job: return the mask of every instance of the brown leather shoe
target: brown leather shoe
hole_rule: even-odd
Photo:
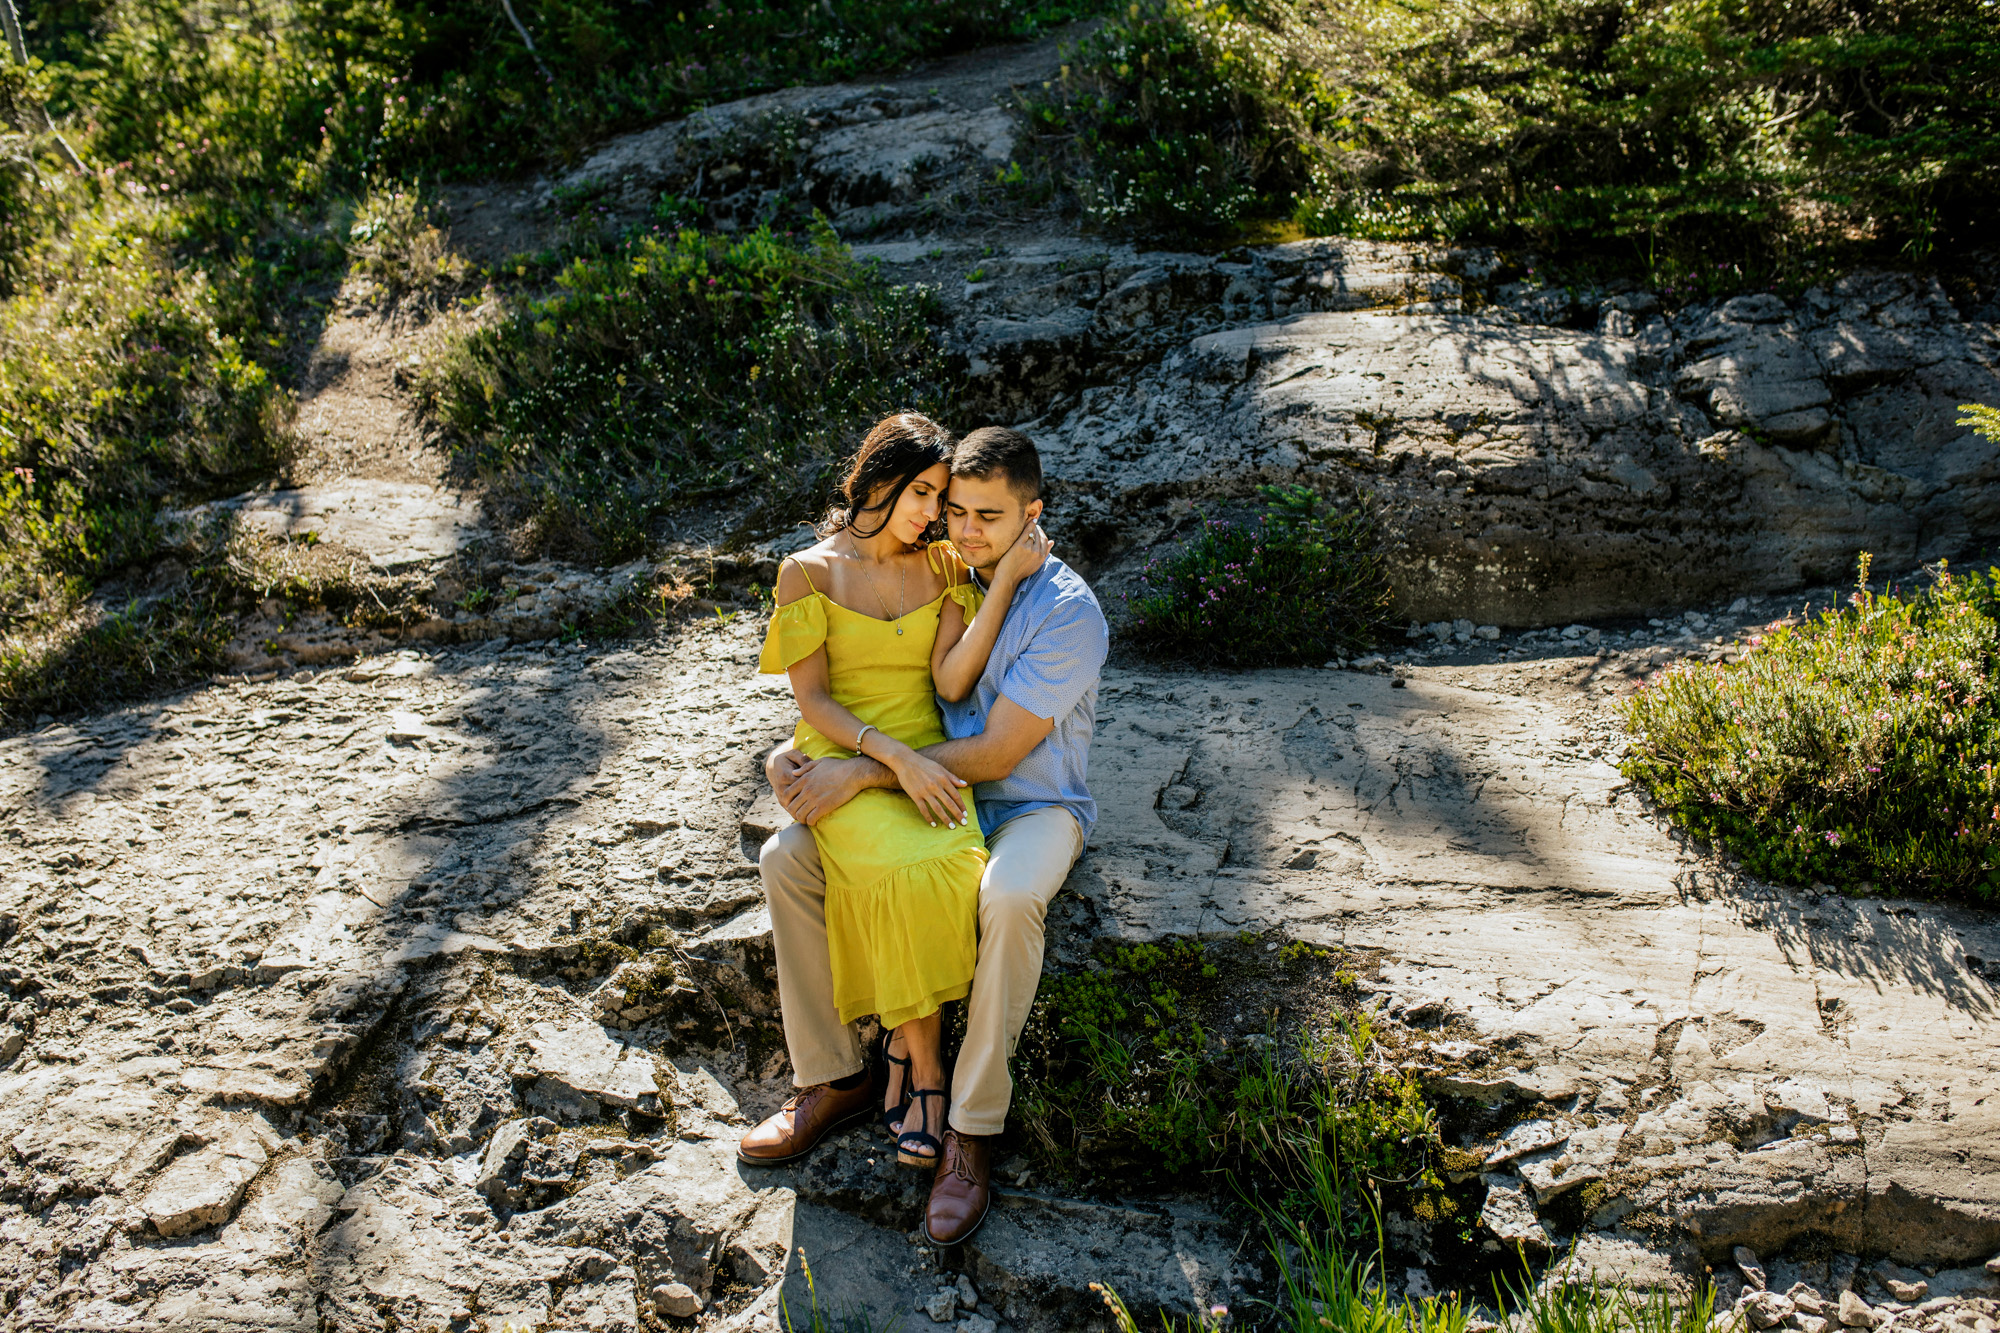
[[[864,1080],[858,1087],[842,1091],[824,1083],[797,1090],[781,1109],[751,1130],[739,1141],[738,1160],[754,1165],[773,1165],[792,1161],[809,1153],[825,1136],[857,1120],[871,1118],[879,1106],[881,1095],[873,1080]]]
[[[924,1234],[936,1245],[947,1246],[962,1243],[978,1229],[990,1208],[991,1194],[990,1136],[965,1135],[947,1129],[926,1213]]]

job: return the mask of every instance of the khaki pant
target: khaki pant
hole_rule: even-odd
[[[1003,1130],[1013,1087],[1008,1066],[1038,988],[1043,962],[1045,912],[1083,849],[1076,817],[1061,807],[1046,807],[1012,818],[988,837],[989,860],[980,884],[977,963],[966,1012],[966,1033],[952,1077],[950,1125],[964,1134],[991,1135]],[[854,1025],[840,1023],[835,1005],[824,911],[825,881],[815,841],[808,827],[794,823],[779,830],[761,849],[760,867],[772,921],[783,1021],[796,1084],[803,1087],[843,1078],[864,1068],[864,1057]]]

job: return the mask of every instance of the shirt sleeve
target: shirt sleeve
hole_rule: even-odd
[[[1076,597],[1059,603],[1004,674],[999,693],[1037,717],[1054,721],[1071,711],[1098,680],[1108,653],[1108,626],[1100,610],[1088,600]]]

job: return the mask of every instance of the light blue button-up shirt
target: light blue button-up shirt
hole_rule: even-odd
[[[1086,842],[1096,821],[1096,806],[1085,783],[1101,670],[1108,651],[1108,625],[1094,594],[1081,576],[1053,556],[1016,589],[985,670],[971,696],[957,703],[940,700],[944,731],[949,738],[962,739],[982,733],[996,701],[1001,695],[1038,717],[1054,720],[1054,729],[1002,780],[975,784],[974,793],[983,833],[989,834],[1014,817],[1048,806],[1062,806],[1074,814]]]

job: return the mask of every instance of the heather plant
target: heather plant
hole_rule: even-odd
[[[1266,510],[1253,521],[1209,520],[1181,549],[1150,561],[1140,575],[1138,590],[1127,594],[1124,636],[1146,652],[1204,663],[1244,667],[1319,663],[1368,648],[1387,614],[1390,592],[1374,519],[1362,503],[1339,509],[1306,487],[1263,487]]]
[[[769,486],[770,520],[796,516],[801,469],[830,458],[867,422],[895,408],[945,411],[945,363],[926,290],[885,284],[821,223],[803,237],[761,229],[735,237],[699,234],[641,235],[607,252],[577,259],[561,272],[550,296],[507,300],[502,317],[458,342],[429,366],[419,389],[459,451],[545,549],[606,561],[642,550],[653,519],[672,508],[757,481]]]
[[[1049,91],[1026,99],[1029,124],[1059,144],[1087,217],[1102,225],[1133,231],[1213,233],[1272,207],[1297,159],[1292,109],[1309,103],[1313,89],[1298,84],[1303,71],[1286,63],[1278,36],[1248,13],[1226,4],[1137,4],[1084,40]]]
[[[1749,653],[1737,663],[1682,662],[1660,673],[1630,700],[1624,717],[1632,740],[1622,771],[1647,788],[1674,821],[1737,852],[1751,870],[1776,879],[1915,896],[1990,899],[2000,887],[2000,722],[1991,679],[2000,642],[1994,607],[1997,571],[1967,576],[1943,569],[1930,587],[1908,595],[1870,591],[1864,554],[1859,585],[1844,606],[1828,608],[1800,624],[1774,626],[1751,641]]]

